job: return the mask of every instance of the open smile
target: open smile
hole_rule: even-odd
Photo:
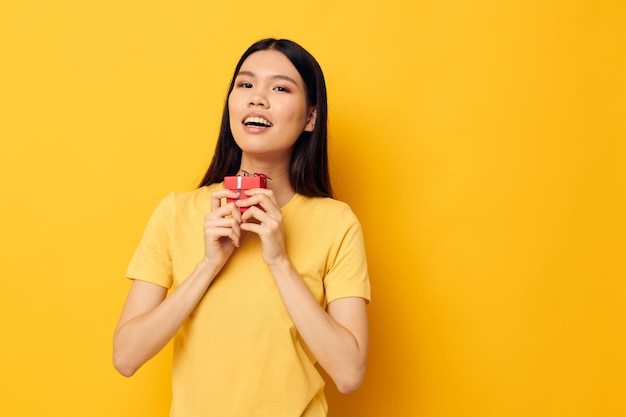
[[[246,126],[253,127],[266,128],[274,126],[271,122],[266,119],[262,117],[254,116],[250,116],[252,117],[246,117],[242,123]]]

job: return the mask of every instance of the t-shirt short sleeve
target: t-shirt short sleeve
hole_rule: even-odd
[[[335,254],[331,260],[324,280],[324,284],[327,304],[339,298],[352,297],[362,297],[369,303],[371,296],[370,284],[362,228],[357,218],[349,207],[346,207],[341,216],[337,230]]]
[[[127,278],[140,280],[150,282],[168,288],[172,287],[172,262],[170,246],[171,226],[171,222],[174,205],[174,195],[171,194],[159,203],[153,212],[149,220],[139,244],[129,264],[126,274]]]

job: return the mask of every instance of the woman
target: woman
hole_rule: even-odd
[[[361,227],[348,205],[332,199],[327,160],[327,111],[325,79],[316,60],[299,45],[289,40],[264,39],[251,46],[240,59],[231,82],[214,157],[199,188],[191,192],[170,194],[155,209],[126,275],[134,280],[114,335],[114,365],[121,374],[130,376],[174,338],[174,351],[171,416],[272,416],[327,416],[327,407],[323,391],[324,382],[315,367],[316,362],[327,372],[342,393],[356,390],[364,378],[368,346],[368,329],[366,309],[370,291]],[[268,175],[268,187],[251,189],[242,200],[237,193],[223,188],[223,177],[240,174],[244,171]]]

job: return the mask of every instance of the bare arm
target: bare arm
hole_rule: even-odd
[[[275,278],[283,301],[302,338],[319,363],[334,381],[340,392],[347,393],[355,390],[362,384],[365,374],[368,350],[368,324],[365,300],[357,297],[336,299],[329,304],[326,311],[319,305],[301,277],[287,260],[269,266]]]
[[[273,274],[284,304],[305,343],[320,364],[333,380],[340,391],[344,393],[350,392],[358,388],[364,379],[368,349],[368,324],[365,299],[358,297],[342,298],[332,301],[325,310],[319,305],[302,278],[295,269],[288,258],[285,249],[281,214],[272,191],[264,189],[256,189],[248,192],[249,199],[240,201],[236,204],[251,207],[242,215],[241,229],[257,233],[261,239],[263,247],[263,258]],[[253,216],[259,222],[245,222]],[[259,203],[264,210],[251,206]]]
[[[146,362],[160,351],[172,338],[203,297],[213,280],[239,244],[240,231],[239,226],[241,219],[239,209],[231,203],[220,208],[220,199],[232,195],[232,191],[215,191],[212,196],[212,212],[206,216],[204,225],[205,243],[205,256],[197,265],[191,275],[168,296],[166,288],[145,281],[135,280],[131,288],[114,334],[113,361],[115,367],[123,376],[131,376]]]
[[[136,280],[133,283],[114,334],[113,361],[115,367],[123,376],[131,376],[146,362],[159,352],[171,339],[202,298],[215,274],[214,270],[204,259],[197,266],[191,276],[166,298],[167,289],[152,283]]]

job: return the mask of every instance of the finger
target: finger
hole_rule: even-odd
[[[240,226],[241,220],[238,220],[232,217],[226,217],[216,218],[206,217],[204,225],[205,233],[209,233],[213,230],[228,229],[233,229],[238,235],[240,232]]]
[[[264,231],[263,226],[262,224],[251,222],[243,222],[241,226],[241,230],[254,233],[260,236],[263,232]]]
[[[263,233],[272,233],[280,228],[282,218],[277,218],[270,215],[262,209],[261,209],[256,206],[251,206],[242,216],[242,222],[240,226],[242,230],[246,230],[255,231],[242,227],[245,225],[254,224],[258,224],[263,227]]]
[[[255,189],[244,190],[245,194],[250,197],[255,196],[265,196],[277,206],[278,206],[277,200],[275,199],[275,195],[271,189],[259,188],[253,188]]]
[[[241,215],[239,207],[234,203],[236,202],[231,202],[219,207],[214,208],[204,219],[210,219],[226,218],[228,215],[235,219],[239,222],[241,222]]]
[[[231,190],[225,189],[220,189],[222,190],[217,190],[211,193],[211,206],[212,210],[215,210],[221,206],[222,206],[222,199],[228,198],[237,199],[240,195],[236,192]]]
[[[268,223],[245,222],[241,224],[241,230],[257,234],[261,240],[264,260],[273,259],[282,254],[284,254],[284,239],[280,225],[268,217],[269,221]],[[260,209],[254,207],[249,210],[256,209],[260,216],[264,214]]]
[[[260,209],[256,207],[252,207],[246,211],[242,217],[244,219],[240,226],[241,230],[255,233],[262,237],[264,237],[272,235],[276,226],[276,222],[268,216]]]
[[[239,237],[239,233],[235,229],[229,228],[215,228],[206,232],[206,237],[208,241],[217,242],[222,238],[228,238],[234,241],[238,241]]]
[[[221,219],[221,221],[211,222],[207,225],[205,225],[205,236],[208,241],[218,242],[222,238],[227,238],[231,240],[235,246],[239,246],[240,237],[241,233],[241,229],[238,222],[235,222],[234,219]]]
[[[271,215],[275,217],[279,215],[280,211],[277,203],[273,197],[273,194],[270,195],[264,192],[257,193],[255,192],[247,195],[249,195],[248,199],[238,200],[235,204],[240,207],[245,207],[260,206],[263,210],[267,212]]]
[[[229,239],[235,247],[239,247],[240,245],[240,233],[236,232],[235,229],[231,229],[231,231],[228,235],[223,238],[225,238]]]
[[[257,220],[257,221],[262,223],[268,221],[270,217],[263,208],[259,208],[257,205],[253,205],[248,207],[246,211],[242,214],[242,224],[248,222],[253,219]]]
[[[204,225],[206,230],[224,228],[239,228],[239,223],[236,219],[232,218],[207,218]]]

